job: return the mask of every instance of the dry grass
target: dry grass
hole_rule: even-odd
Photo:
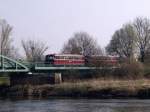
[[[81,80],[70,82],[65,82],[60,84],[52,85],[35,85],[37,86],[28,85],[21,87],[17,86],[16,88],[12,88],[11,91],[13,92],[17,92],[14,94],[21,93],[22,95],[33,96],[58,96],[65,97],[63,96],[72,97],[95,97],[102,97],[104,96],[106,98],[112,97],[110,98],[125,97],[142,97],[146,95],[146,97],[150,97],[150,80],[148,79],[142,79],[130,80],[112,79],[93,79],[89,80]]]
[[[144,88],[150,88],[150,80],[148,79],[143,79],[129,80],[125,80],[106,79],[108,80],[102,79],[90,79],[92,80],[77,81],[72,83],[70,82],[65,82],[61,84],[57,85],[55,85],[55,88],[62,89],[70,90],[71,89],[77,89],[81,88],[81,89],[85,88],[91,91],[97,90],[98,92],[98,90],[107,89],[112,88],[110,89],[125,90],[133,92],[137,91]]]

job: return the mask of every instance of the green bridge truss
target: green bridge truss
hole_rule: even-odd
[[[17,62],[17,61],[2,55],[0,55],[0,72],[28,72],[29,71],[28,67],[27,67],[21,63],[19,62]]]

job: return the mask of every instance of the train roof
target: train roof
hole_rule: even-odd
[[[49,55],[62,56],[70,56],[81,57],[85,57],[83,55],[77,54],[46,54]],[[92,57],[113,57],[111,58],[115,57],[119,57],[120,56],[112,55],[92,55]]]
[[[77,54],[47,54],[49,55],[62,56],[72,56],[79,57],[83,57],[83,55]]]
[[[112,55],[91,55],[94,57],[100,57],[98,56],[103,57],[118,57],[120,56]]]

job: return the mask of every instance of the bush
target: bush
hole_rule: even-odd
[[[119,72],[116,74],[124,78],[130,78],[128,79],[132,78],[130,79],[139,78],[143,77],[144,71],[144,69],[143,64],[137,61],[133,60],[128,60],[126,61],[120,65],[120,69],[116,71]]]

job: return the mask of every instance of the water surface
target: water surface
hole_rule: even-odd
[[[0,100],[0,112],[150,112],[150,100],[107,100],[83,99],[56,99],[38,100],[13,100],[7,99],[9,100]]]

